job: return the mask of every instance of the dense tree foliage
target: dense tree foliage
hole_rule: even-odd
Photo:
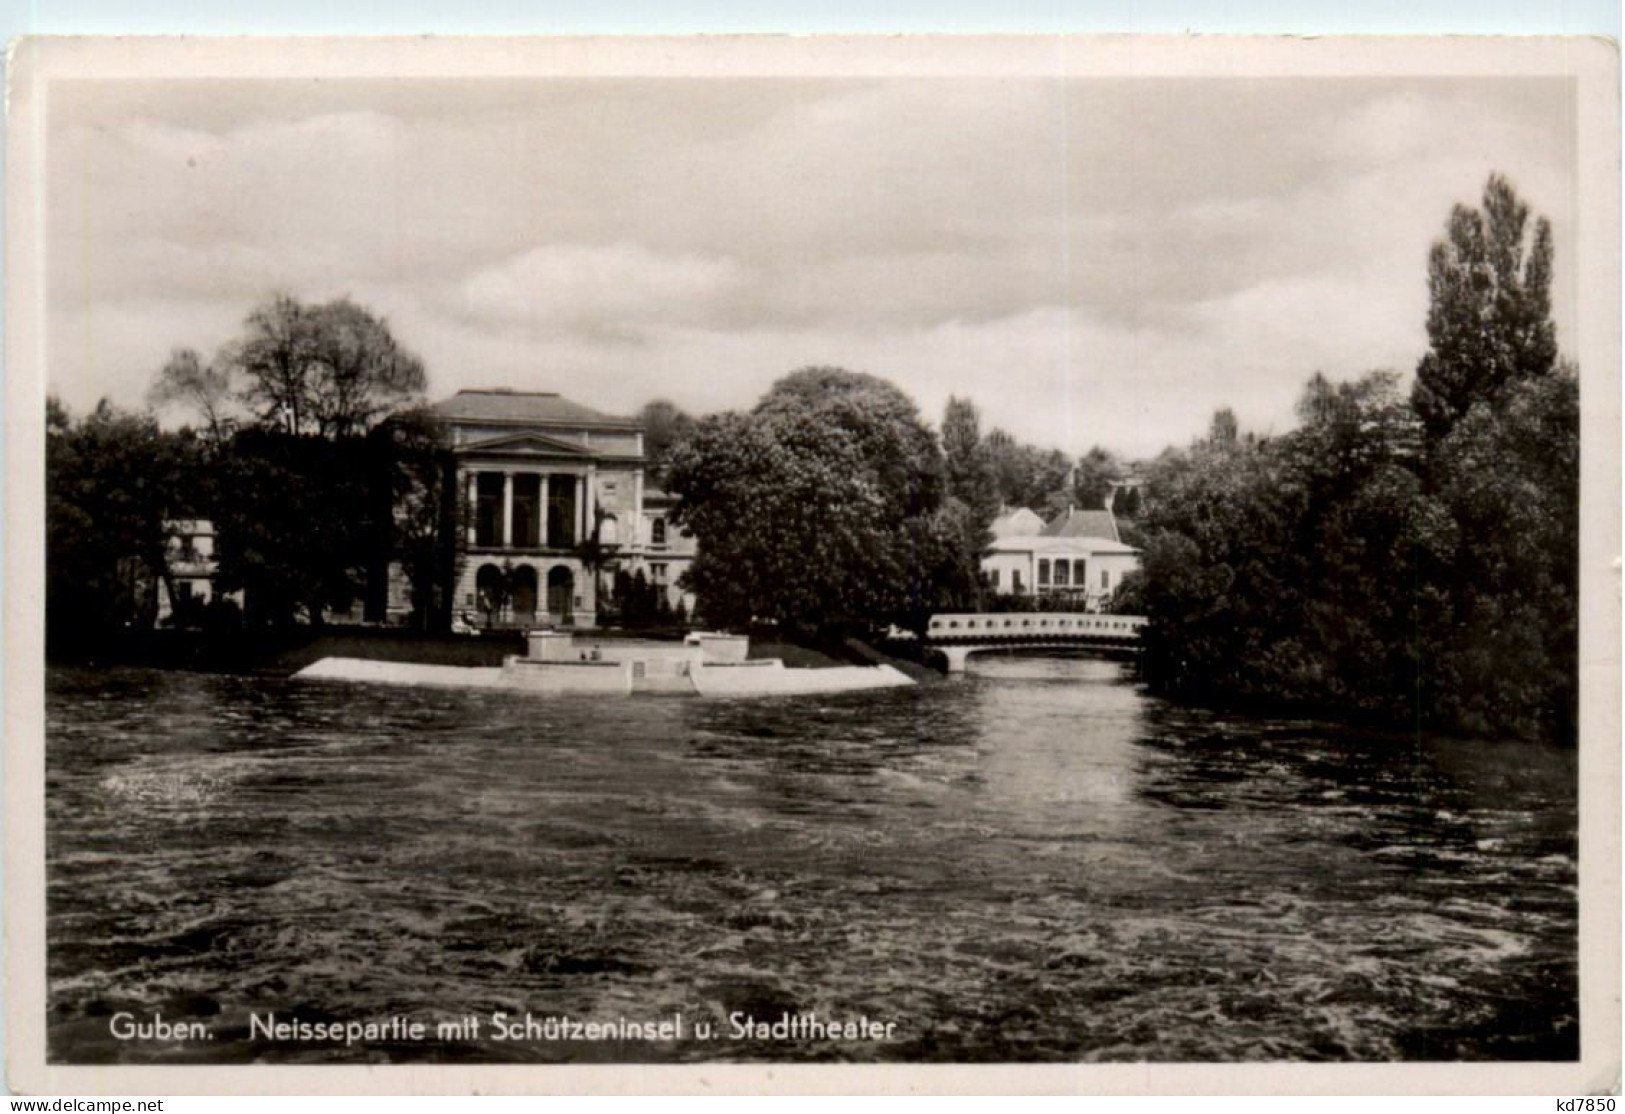
[[[195,516],[205,495],[193,481],[199,474],[200,444],[190,433],[164,433],[150,416],[121,412],[104,401],[79,422],[54,398],[47,407],[46,467],[47,627],[52,644],[61,647],[91,642],[113,629],[151,625],[156,613],[158,584],[170,578],[169,553],[175,521]]]
[[[387,478],[381,481],[377,445],[361,438],[297,437],[254,427],[238,433],[218,464],[218,494],[213,512],[217,536],[217,587],[223,591],[245,591],[245,616],[253,625],[286,625],[300,620],[320,624],[325,609],[347,610],[365,598],[369,575],[383,565],[391,536]]]
[[[804,419],[849,438],[872,481],[887,513],[906,517],[929,513],[939,505],[944,493],[944,464],[937,438],[922,419],[913,400],[895,386],[878,377],[837,368],[812,367],[781,377],[760,401],[752,414],[770,424],[779,418]]]
[[[279,293],[249,313],[242,334],[207,362],[193,350],[178,349],[158,375],[148,396],[156,406],[183,405],[202,421],[210,454],[207,468],[177,480],[176,489],[203,494],[198,515],[215,523],[218,590],[244,590],[249,621],[281,626],[301,619],[320,623],[324,609],[347,609],[359,599],[373,616],[381,613],[388,590],[384,571],[397,558],[407,579],[416,623],[441,630],[450,622],[450,582],[461,520],[451,458],[430,415],[411,408],[426,384],[422,363],[395,340],[386,322],[346,298],[311,306]]]
[[[1123,478],[1127,471],[1123,463],[1111,452],[1097,445],[1079,457],[1076,463],[1069,498],[1071,504],[1083,509],[1103,509],[1107,507],[1115,482]]]
[[[1216,415],[1210,435],[1184,450],[1164,453],[1152,470],[1142,575],[1126,581],[1113,605],[1150,616],[1143,662],[1149,681],[1164,692],[1206,700],[1280,703],[1324,713],[1365,715],[1405,724],[1573,739],[1577,693],[1578,395],[1576,375],[1550,360],[1550,322],[1531,316],[1545,294],[1512,306],[1549,274],[1549,235],[1542,224],[1527,264],[1515,250],[1528,214],[1501,179],[1491,179],[1484,218],[1460,209],[1452,216],[1449,246],[1434,247],[1430,331],[1435,341],[1409,398],[1390,372],[1335,385],[1316,374],[1300,398],[1298,428],[1272,440],[1240,435],[1228,411]],[[1466,346],[1471,330],[1457,315],[1471,318],[1483,334]],[[1496,294],[1486,301],[1464,298],[1468,289]],[[1462,258],[1481,260],[1457,273]]]
[[[932,611],[978,609],[987,603],[980,558],[994,539],[990,527],[1001,506],[992,455],[980,431],[980,415],[972,401],[951,396],[945,408],[941,434],[945,468],[947,498],[937,513],[916,523],[914,547],[921,563],[915,572],[919,582],[911,593],[917,611],[910,618],[910,626],[923,630]]]
[[[632,628],[666,627],[684,624],[689,617],[681,600],[673,607],[664,587],[649,581],[641,568],[632,573],[621,567],[614,572],[611,589],[602,599],[599,610],[600,621],[611,621],[617,625]]]
[[[941,438],[945,464],[947,492],[967,509],[972,519],[984,528],[998,513],[1001,500],[992,455],[980,432],[980,414],[972,401],[951,396],[946,405],[942,425]]]
[[[1063,511],[1069,499],[1068,483],[1073,464],[1066,455],[1058,450],[1040,448],[1020,441],[1004,431],[995,429],[986,436],[985,443],[991,461],[1000,502],[1009,507],[1028,507],[1042,512],[1058,503]]]
[[[416,408],[400,413],[379,427],[373,436],[373,462],[387,473],[393,529],[393,553],[407,582],[413,627],[442,633],[450,628],[455,606],[455,584],[463,556],[463,540],[468,512],[456,481],[456,464],[442,424],[426,409]]]
[[[1437,495],[1456,523],[1462,540],[1447,576],[1451,619],[1428,681],[1428,700],[1466,726],[1479,731],[1506,726],[1571,738],[1578,714],[1579,390],[1573,369],[1560,367],[1545,377],[1515,384],[1501,394],[1497,406],[1475,405],[1437,448],[1433,462]]]
[[[695,419],[668,400],[660,399],[645,404],[640,413],[644,428],[644,453],[646,460],[646,476],[649,483],[656,488],[663,488],[666,483],[669,460],[673,446],[690,434],[694,429]]]
[[[807,632],[906,620],[920,609],[920,567],[937,559],[936,547],[962,525],[939,515],[944,501],[944,466],[936,439],[906,395],[875,376],[817,367],[781,378],[750,414],[728,413],[703,419],[673,453],[669,483],[681,500],[675,516],[696,538],[698,553],[687,575],[708,622],[737,626],[764,621]]]
[[[320,623],[324,608],[346,608],[359,599],[379,615],[387,589],[385,574],[391,555],[399,559],[411,584],[415,610],[425,626],[449,622],[449,589],[443,573],[456,542],[458,519],[450,459],[430,419],[421,413],[380,424],[421,392],[426,378],[421,363],[397,344],[385,323],[346,298],[311,308],[281,294],[254,310],[242,334],[209,362],[190,349],[177,349],[156,377],[147,397],[155,407],[181,406],[199,420],[201,431],[162,432],[151,415],[120,414],[105,403],[78,424],[54,400],[48,408],[49,626],[88,638],[110,626],[150,627],[156,610],[158,584],[170,578],[168,553],[178,522],[205,518],[215,525],[216,595],[244,588],[250,620],[273,625],[304,619]]]
[[[1395,376],[1379,372],[1336,388],[1317,376],[1300,402],[1301,428],[1275,441],[1209,439],[1161,460],[1151,476],[1155,500],[1146,520],[1144,603],[1155,628],[1148,634],[1147,672],[1165,689],[1202,697],[1269,699],[1396,716],[1414,701],[1417,667],[1413,635],[1421,618],[1415,562],[1450,540],[1448,532],[1420,499],[1420,486],[1404,460],[1413,438]]]

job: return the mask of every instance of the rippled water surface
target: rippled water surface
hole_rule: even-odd
[[[52,671],[48,690],[49,1048],[56,1061],[727,1059],[1074,1060],[1570,1059],[1577,1055],[1575,763],[1571,753],[1522,744],[1408,738],[1181,710],[1143,695],[1113,662],[993,657],[965,677],[915,690],[750,701],[558,699],[140,671]],[[340,1044],[248,1040],[250,1014],[319,1021],[406,1017],[426,1022],[529,1011],[536,1016],[646,1020],[681,1013],[690,1029],[682,1041],[429,1040]],[[693,1023],[739,1012],[770,1022],[785,1014],[895,1022],[892,1041],[692,1040]],[[113,1039],[111,1017],[201,1021],[214,1040]]]

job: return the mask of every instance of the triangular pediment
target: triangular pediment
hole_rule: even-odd
[[[581,457],[592,455],[589,450],[578,444],[566,440],[532,432],[525,432],[497,436],[475,442],[464,443],[460,448],[461,453],[497,453],[508,455],[558,457],[562,456]]]

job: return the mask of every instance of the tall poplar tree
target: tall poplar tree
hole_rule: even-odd
[[[999,496],[991,458],[979,432],[979,414],[973,402],[955,396],[949,398],[945,408],[941,437],[945,463],[948,494],[962,503],[983,526],[992,521],[998,512]]]
[[[1429,259],[1430,307],[1426,325],[1431,347],[1419,364],[1412,399],[1431,445],[1441,441],[1480,399],[1494,403],[1509,384],[1548,376],[1556,367],[1558,351],[1550,297],[1553,251],[1551,226],[1543,216],[1530,225],[1529,209],[1502,175],[1489,177],[1479,210],[1458,203],[1451,212],[1445,237],[1433,244]]]

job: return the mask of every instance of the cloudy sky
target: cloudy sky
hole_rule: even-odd
[[[1476,201],[1488,173],[1499,169],[1555,228],[1559,342],[1572,347],[1575,135],[1572,85],[1561,79],[595,79],[536,80],[71,82],[53,86],[47,123],[48,362],[51,388],[78,412],[104,396],[135,407],[172,347],[217,348],[272,290],[315,302],[347,294],[387,318],[399,338],[425,359],[436,398],[470,385],[559,391],[593,407],[623,413],[663,396],[696,413],[751,405],[776,377],[803,365],[832,364],[883,375],[909,391],[934,422],[949,394],[972,396],[989,424],[1076,453],[1096,443],[1136,456],[1197,435],[1216,406],[1231,405],[1249,429],[1286,429],[1300,385],[1316,369],[1338,378],[1381,366],[1409,372],[1425,347],[1426,254],[1455,201]]]

